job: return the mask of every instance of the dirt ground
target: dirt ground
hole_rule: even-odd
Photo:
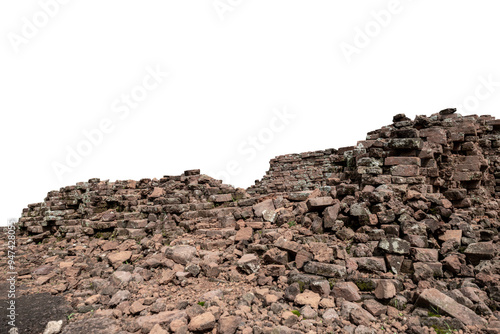
[[[20,296],[16,300],[16,325],[19,334],[37,334],[42,333],[49,321],[56,321],[61,320],[66,321],[70,310],[69,306],[64,298],[59,296],[53,296],[48,293],[40,293]],[[0,333],[7,334],[12,327],[8,324],[7,311],[7,284],[0,284],[0,300],[1,310]],[[18,291],[23,287],[17,287]]]

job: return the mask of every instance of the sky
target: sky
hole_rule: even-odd
[[[365,138],[367,132],[391,123],[393,114],[404,113],[410,118],[435,113],[444,108],[456,107],[462,115],[485,114],[500,117],[500,48],[498,40],[500,2],[492,0],[476,1],[379,1],[215,0],[193,1],[149,0],[140,1],[120,0],[97,1],[93,0],[23,0],[0,2],[0,58],[0,132],[3,185],[0,189],[0,225],[6,225],[9,218],[17,219],[28,204],[43,201],[49,191],[94,178],[113,181],[178,175],[189,169],[195,169],[237,187],[246,188],[262,177],[269,168],[269,160],[279,155],[350,146]]]

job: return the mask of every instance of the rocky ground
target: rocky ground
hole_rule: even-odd
[[[221,333],[225,334],[296,333],[500,333],[500,262],[498,258],[498,196],[500,125],[490,116],[461,117],[449,109],[428,117],[420,116],[414,121],[397,114],[392,125],[373,132],[355,147],[279,157],[264,178],[250,189],[236,189],[193,170],[159,179],[108,182],[94,179],[50,192],[44,202],[30,205],[24,212],[18,224],[15,264],[17,273],[18,333]],[[8,268],[7,233],[2,233],[0,280],[6,283]],[[6,300],[8,286],[0,286],[0,299]],[[2,332],[15,331],[2,322]]]

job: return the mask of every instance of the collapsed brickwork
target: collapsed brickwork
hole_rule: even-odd
[[[82,235],[92,235],[96,233],[107,238],[112,236],[120,239],[145,237],[145,234],[170,232],[178,227],[188,227],[193,223],[224,225],[224,219],[228,219],[234,210],[233,198],[237,199],[245,193],[205,175],[200,175],[200,170],[190,170],[179,176],[166,176],[160,179],[143,179],[139,181],[120,181],[112,182],[93,179],[49,193],[44,202],[30,205],[24,211],[18,225],[38,241],[53,233],[56,237],[77,238]],[[226,203],[222,209],[210,211],[222,203]]]
[[[424,192],[443,193],[448,189],[460,188],[470,190],[470,194],[476,193],[480,187],[494,196],[500,189],[496,188],[495,179],[498,175],[499,158],[497,149],[500,145],[500,121],[490,116],[470,116],[462,117],[449,110],[428,117],[419,116],[413,121],[401,114],[394,117],[393,124],[368,133],[366,140],[359,141],[356,146],[280,156],[270,161],[270,169],[262,179],[249,188],[249,192],[256,193],[288,192],[314,189],[320,187],[326,190],[342,182],[355,183],[361,187],[365,185],[400,184],[421,189],[426,188]]]
[[[124,333],[179,333],[213,331],[220,333],[386,333],[425,333],[453,328],[466,333],[500,333],[500,282],[500,262],[498,258],[498,222],[500,185],[500,121],[490,116],[460,116],[451,108],[429,116],[417,116],[414,121],[401,114],[394,117],[392,124],[370,133],[354,147],[285,155],[272,159],[266,176],[247,189],[235,188],[191,169],[182,175],[136,181],[102,181],[94,179],[50,192],[44,202],[28,205],[18,223],[27,254],[50,252],[49,262],[26,256],[24,284],[66,296],[80,317],[66,327],[88,324],[87,312],[91,308],[103,317],[106,327]],[[184,295],[177,287],[201,289],[205,294]],[[89,284],[99,287],[91,291],[83,287]],[[224,285],[224,289],[213,287],[214,282]],[[175,303],[167,301],[176,293]],[[151,298],[161,301],[159,306]]]

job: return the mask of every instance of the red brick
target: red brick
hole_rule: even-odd
[[[421,166],[421,159],[417,157],[387,157],[385,160],[385,166],[402,165],[412,165]]]
[[[418,176],[419,174],[419,167],[414,165],[399,165],[391,167],[391,175],[396,176],[401,176],[405,177]]]

